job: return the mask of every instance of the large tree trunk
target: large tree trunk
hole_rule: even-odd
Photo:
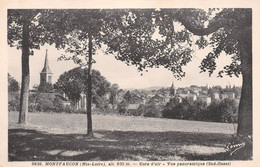
[[[88,78],[87,83],[88,81],[87,86],[88,84],[87,91],[87,133],[90,137],[91,136],[93,135],[92,128],[92,123],[91,108],[92,92],[92,78],[91,74],[92,62],[92,51],[93,47],[92,40],[92,36],[90,33],[88,34],[89,42],[88,46],[89,52],[88,69]]]
[[[251,35],[252,37],[252,33],[251,29],[246,30],[243,34],[241,33],[239,42],[240,44],[240,53],[242,72],[243,80],[241,97],[239,107],[238,121],[238,125],[237,134],[243,136],[252,135],[253,130],[252,129],[252,123],[253,119],[252,114],[252,40]]]
[[[20,105],[19,118],[18,123],[23,124],[27,123],[28,104],[29,94],[30,73],[29,68],[29,19],[24,19],[23,22],[23,30],[22,34],[23,38],[22,43],[22,81],[21,88],[20,101]]]
[[[241,97],[239,105],[238,122],[237,134],[243,136],[252,135],[253,130],[252,129],[252,94],[252,33],[251,22],[252,21],[248,20],[248,25],[244,25],[243,29],[239,30],[242,31],[236,36],[238,36],[241,64],[241,68],[243,80],[242,87]],[[190,22],[180,17],[179,20],[186,28],[194,34],[197,35],[208,35],[216,31],[225,25],[229,25],[230,21],[230,20],[227,19],[217,20],[213,22],[206,28],[202,29],[194,27]],[[251,15],[248,19],[252,19]]]

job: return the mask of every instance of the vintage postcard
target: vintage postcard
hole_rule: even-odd
[[[1,100],[1,136],[0,167],[23,166],[83,166],[87,167],[158,166],[172,167],[183,166],[259,166],[259,130],[258,95],[259,91],[258,64],[259,31],[260,1],[182,1],[166,0],[116,1],[64,0],[50,1],[12,0],[10,1],[1,1],[0,15],[1,27]]]

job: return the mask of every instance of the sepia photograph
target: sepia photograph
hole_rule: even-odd
[[[6,111],[2,111],[7,115],[7,144],[7,163],[22,162],[30,162],[30,166],[231,166],[232,162],[241,161],[251,162],[255,161],[253,128],[253,108],[253,44],[253,8],[226,7],[220,8],[205,7],[179,8],[171,7],[107,8],[6,8],[6,75]]]

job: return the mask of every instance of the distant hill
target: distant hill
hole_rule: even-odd
[[[152,86],[154,87],[142,88],[137,88],[139,89],[135,88],[128,88],[123,90],[130,90],[128,91],[137,90],[149,90],[147,91],[154,90],[158,90],[162,88],[163,88],[165,87],[156,86]]]

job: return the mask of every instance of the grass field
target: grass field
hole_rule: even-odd
[[[18,116],[18,112],[9,112],[9,161],[26,161],[69,160],[126,160],[214,160],[229,159],[228,155],[225,150],[225,146],[235,132],[235,126],[231,124],[190,121],[167,119],[136,117],[109,115],[93,115],[93,124],[94,138],[89,138],[85,135],[87,130],[87,122],[86,115],[82,114],[30,113],[28,114],[29,121],[27,125],[21,126],[17,124]]]

